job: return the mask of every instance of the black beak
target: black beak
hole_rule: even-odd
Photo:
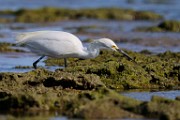
[[[124,55],[126,57],[127,57],[128,60],[131,60],[136,63],[135,60],[122,50],[118,49],[118,51]]]

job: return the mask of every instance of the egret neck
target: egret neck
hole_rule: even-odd
[[[83,52],[84,53],[80,55],[80,58],[84,59],[93,58],[97,57],[99,55],[100,51],[100,49],[105,48],[97,43],[99,42],[93,42],[88,45],[90,46],[84,47]]]

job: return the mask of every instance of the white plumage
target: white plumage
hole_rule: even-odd
[[[73,57],[70,55],[75,55],[80,53],[78,52],[82,52],[83,46],[82,44],[77,37],[71,34],[66,32],[52,31],[38,31],[36,32],[30,32],[19,34],[16,38],[16,43],[19,44],[24,44],[33,52],[37,54],[42,55],[54,57],[64,58],[65,57]]]

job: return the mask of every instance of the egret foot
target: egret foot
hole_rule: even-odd
[[[64,66],[66,69],[67,65],[67,60],[68,59],[64,58]]]

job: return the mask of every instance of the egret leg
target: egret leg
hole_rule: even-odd
[[[64,66],[66,69],[67,65],[67,60],[68,59],[64,58]]]
[[[40,60],[44,58],[45,56],[44,55],[42,56],[37,60],[33,63],[33,66],[36,70],[37,68],[37,64]]]

